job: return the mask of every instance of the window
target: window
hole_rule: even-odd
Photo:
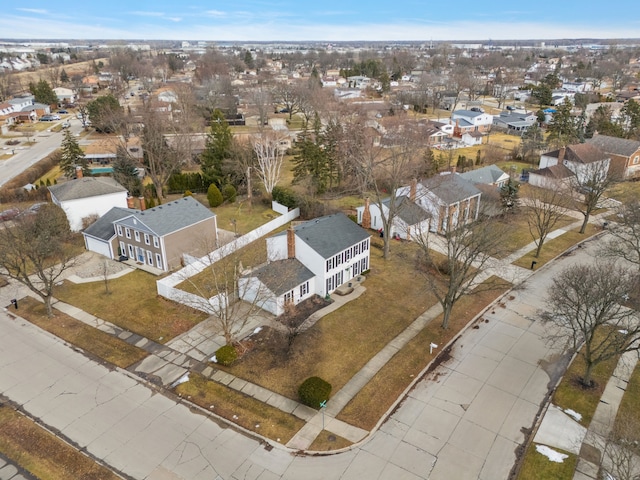
[[[633,163],[634,165],[640,163],[640,156],[635,156],[633,160]]]
[[[134,236],[136,241],[139,242],[140,240],[140,235],[139,231],[135,230],[137,231],[134,231]]]
[[[159,248],[159,241],[158,237],[155,237],[154,235],[153,240],[154,247]]]
[[[118,236],[122,236],[123,234],[122,227],[121,225],[117,225],[117,232]]]
[[[300,297],[302,297],[307,294],[309,293],[309,283],[308,281],[301,285],[300,286]]]
[[[292,303],[293,301],[294,295],[293,291],[292,291],[285,293],[284,298],[285,303]]]
[[[131,238],[131,232],[129,228],[125,228],[125,234],[126,238]]]
[[[150,238],[149,234],[145,233],[144,236],[144,240],[146,245],[150,245]]]
[[[119,253],[118,251],[119,256],[123,256],[126,255],[126,248],[124,242],[120,242],[119,247]]]
[[[146,252],[147,256],[147,264],[151,266],[153,266],[153,255],[151,251],[148,251]]]
[[[156,253],[156,267],[160,269],[164,268],[162,266],[162,264],[161,257],[159,253]]]
[[[128,246],[128,257],[131,259],[135,260],[134,251],[133,247],[130,243]]]

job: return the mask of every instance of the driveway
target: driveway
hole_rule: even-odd
[[[510,295],[489,309],[481,320],[464,332],[451,348],[447,359],[414,387],[397,410],[371,436],[348,452],[318,457],[296,456],[293,452],[245,434],[141,383],[139,379],[124,371],[104,367],[65,345],[62,341],[5,312],[0,313],[0,393],[92,455],[107,463],[127,477],[139,479],[285,479],[289,480],[432,479],[474,479],[493,480],[507,478],[516,458],[515,451],[534,422],[549,388],[562,370],[563,360],[543,340],[544,329],[536,320],[552,277],[568,264],[591,260],[592,244],[541,269]],[[0,290],[0,300],[7,306],[9,292]]]

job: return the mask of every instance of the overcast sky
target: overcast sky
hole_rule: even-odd
[[[244,0],[233,1],[175,0],[108,0],[18,1],[0,0],[0,38],[39,39],[136,39],[274,41],[427,40],[551,39],[557,38],[640,38],[640,8],[636,0],[618,0],[612,5],[593,0],[532,0],[519,2],[503,0],[459,0],[455,1],[411,0],[282,0],[278,1]]]

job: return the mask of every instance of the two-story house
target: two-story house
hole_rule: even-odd
[[[640,178],[640,141],[620,138],[602,135],[594,135],[594,137],[588,140],[587,143],[595,145],[611,157],[611,171],[617,178],[624,179],[635,179]]]
[[[125,256],[139,264],[149,266],[162,271],[168,271],[181,266],[185,254],[198,257],[208,252],[217,242],[217,231],[216,216],[206,207],[188,195],[187,197],[145,210],[114,208],[89,227],[83,232],[86,248],[114,259]]]
[[[493,122],[493,115],[485,113],[485,112],[479,109],[477,110],[457,110],[452,113],[451,119],[454,124],[454,137],[461,137],[466,133],[485,133],[489,131]]]
[[[553,151],[542,154],[540,158],[539,168],[542,169],[558,165],[563,165],[575,175],[575,182],[579,185],[583,185],[591,180],[599,180],[604,179],[608,175],[611,162],[611,157],[594,144],[589,143],[569,145]]]
[[[257,296],[265,296],[260,302],[262,308],[279,316],[284,310],[285,304],[289,302],[296,304],[314,295],[325,296],[331,294],[339,287],[369,269],[370,249],[370,235],[341,212],[293,225],[286,231],[275,235],[267,239],[267,263],[245,274],[239,281],[239,295],[245,300],[255,302]]]

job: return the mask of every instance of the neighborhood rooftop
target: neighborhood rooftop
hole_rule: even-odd
[[[83,177],[48,187],[52,195],[59,201],[65,201],[79,199],[101,195],[104,195],[126,191],[125,188],[110,177]]]
[[[482,193],[469,181],[463,178],[458,174],[453,173],[451,174],[436,175],[421,182],[429,190],[433,191],[435,195],[444,201],[448,204],[455,203],[480,194]]]
[[[597,135],[586,141],[590,144],[595,145],[605,152],[611,154],[615,154],[627,156],[630,156],[640,149],[640,141],[633,140],[601,135]]]
[[[115,231],[112,223],[119,220],[137,212],[136,210],[118,207],[114,207],[84,230],[84,234],[107,241],[115,235]]]
[[[583,144],[576,144],[561,148],[561,149],[543,154],[548,157],[558,158],[560,163],[566,160],[572,162],[584,164],[598,162],[607,159],[608,155],[603,152],[598,146],[588,143]]]
[[[397,216],[408,225],[415,225],[431,218],[431,214],[413,202],[405,195],[396,196]],[[390,200],[390,197],[381,202],[388,208]]]
[[[294,226],[295,233],[300,238],[324,258],[328,258],[352,246],[356,243],[371,237],[368,233],[345,215],[342,213],[337,213],[308,221]],[[276,235],[285,235],[287,232],[282,232]]]
[[[135,222],[139,222],[148,229],[150,233],[159,236],[163,236],[182,229],[196,223],[215,216],[212,212],[199,202],[189,196],[143,211],[137,210],[129,216],[116,222],[124,226],[129,226],[141,230],[141,226]]]
[[[257,277],[272,293],[279,296],[291,290],[297,286],[307,281],[312,279],[315,275],[297,259],[286,259],[268,263],[252,271],[248,275]]]

